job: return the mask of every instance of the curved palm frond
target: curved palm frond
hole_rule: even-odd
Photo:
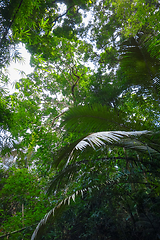
[[[132,132],[118,131],[111,131],[101,132],[93,133],[89,135],[82,140],[75,146],[76,150],[80,149],[81,150],[87,146],[90,146],[94,148],[94,143],[97,146],[105,145],[105,142],[102,141],[107,141],[109,143],[117,142],[121,140],[121,138],[126,137],[132,136],[136,136],[149,133],[150,132],[146,130],[144,131],[136,131]]]
[[[58,157],[55,157],[54,161],[53,161],[52,165],[57,168],[58,167],[59,169],[63,169],[65,166],[67,161],[70,156],[70,154],[78,143],[84,138],[84,136],[75,141],[70,144],[68,144],[60,149],[57,153]]]
[[[160,151],[159,151],[155,148],[151,147],[145,143],[142,142],[136,139],[129,139],[122,141],[120,144],[120,146],[134,150],[145,152],[148,152],[149,155],[153,155],[152,154],[156,155],[160,155]]]
[[[89,188],[87,189],[79,190],[78,190],[74,193],[58,203],[54,208],[49,211],[39,223],[36,228],[32,235],[31,240],[36,240],[41,239],[42,233],[43,232],[45,227],[50,220],[52,220],[57,219],[67,206],[70,204],[71,200],[75,201],[75,199],[77,195],[81,195],[83,197],[84,192],[86,192],[86,191],[91,189]]]
[[[72,131],[84,134],[89,133],[95,131],[102,131],[106,129],[111,130],[127,129],[127,126],[124,125],[124,119],[126,114],[125,113],[120,111],[121,110],[114,109],[107,106],[103,106],[100,104],[94,104],[92,105],[78,106],[70,108],[64,115],[62,119],[61,127],[66,126],[64,127],[68,130],[66,131]]]
[[[130,139],[131,136],[138,136],[145,135],[150,133],[152,133],[146,130],[145,130],[143,131],[135,131],[131,132],[121,131],[110,131],[93,133],[85,137],[81,140],[78,143],[71,152],[68,159],[66,163],[66,167],[68,165],[70,161],[73,157],[73,154],[75,150],[83,150],[88,146],[93,148],[94,150],[95,148],[95,146],[101,147],[103,145],[110,145],[127,147],[133,149],[137,150],[148,151],[148,150],[152,153],[158,153],[157,151],[153,149],[148,147],[147,145],[142,143],[142,142],[135,139]],[[121,139],[126,137],[126,138],[125,142],[124,140],[122,141]]]
[[[65,162],[69,163],[69,160],[72,160],[72,164],[69,164],[64,167],[61,171],[56,174],[56,176],[51,179],[50,184],[48,191],[48,194],[50,194],[56,190],[58,190],[65,187],[66,186],[71,182],[75,180],[76,176],[81,176],[80,169],[81,169],[83,164],[87,164],[89,161],[92,162],[92,160],[83,160],[77,161],[76,155],[80,156],[79,155],[79,151],[77,155],[75,150],[79,150],[83,151],[86,147],[91,147],[95,149],[95,146],[101,147],[102,146],[107,145],[126,148],[140,152],[146,153],[149,157],[151,161],[154,155],[154,159],[158,157],[159,159],[160,155],[160,151],[159,151],[155,148],[151,147],[145,143],[141,141],[134,138],[130,138],[130,136],[132,136],[145,135],[151,133],[147,131],[135,132],[122,132],[118,131],[116,132],[105,132],[93,133],[79,141],[70,152],[71,153],[66,155],[70,157]],[[110,162],[115,159],[110,158],[106,158],[104,159]],[[72,157],[73,159],[73,156],[76,162],[73,162]],[[122,157],[118,157],[118,159],[122,159],[122,158]],[[149,164],[153,164],[152,160]],[[125,156],[123,159],[125,160]],[[104,158],[102,158],[103,162]],[[66,150],[67,152],[67,147]]]
[[[132,37],[123,42],[120,46],[120,65],[123,72],[126,77],[127,81],[130,86],[140,86],[150,92],[154,97],[159,98],[160,80],[159,76],[160,72],[160,68],[159,56],[160,58],[159,49],[160,49],[159,42],[159,38],[160,34],[159,33],[157,34],[150,34],[146,36],[146,34],[139,34],[139,38]]]
[[[85,164],[89,161],[85,160],[82,160],[84,161],[77,162],[73,164],[68,165],[68,166],[56,174],[50,182],[50,185],[47,192],[49,195],[56,190],[58,190],[63,187],[65,186],[75,178],[78,173],[79,175],[79,171],[82,166],[82,164]]]
[[[131,173],[125,173],[123,174],[118,176],[113,180],[109,179],[105,182],[98,185],[92,185],[88,186],[84,189],[82,189],[78,190],[71,195],[67,197],[58,203],[54,208],[49,211],[39,223],[36,228],[32,235],[31,240],[37,240],[41,239],[45,226],[51,221],[53,222],[55,220],[60,217],[60,216],[67,206],[70,204],[70,203],[72,199],[75,203],[75,200],[78,195],[83,197],[84,193],[88,192],[87,191],[91,192],[95,189],[96,191],[105,188],[106,190],[106,186],[111,187],[118,185],[122,183],[126,184],[128,182],[128,178],[130,179],[130,183],[137,183],[143,185],[147,183],[141,180],[142,179],[137,178],[137,174],[135,172],[135,179],[132,175],[132,179],[129,177],[131,177]],[[149,184],[152,185],[152,183]]]
[[[141,141],[130,137],[135,137],[143,135],[152,134],[150,131],[145,130],[143,131],[133,131],[129,132],[123,131],[109,131],[93,133],[82,137],[69,145],[68,145],[62,149],[61,148],[60,156],[56,159],[55,160],[53,164],[61,169],[66,168],[69,164],[74,162],[77,161],[77,157],[78,157],[80,152],[81,152],[86,148],[91,146],[94,150],[97,145],[99,147],[107,145],[112,146],[116,146],[125,147],[134,150],[146,152],[150,154],[160,154],[160,152],[152,147],[149,146]]]
[[[159,32],[155,34],[154,35],[154,36],[151,34],[148,35],[143,37],[144,39],[142,43],[143,43],[143,44],[151,54],[152,57],[155,58],[160,59],[160,34]]]
[[[94,189],[98,189],[99,191],[99,187],[103,186],[101,185],[99,186],[97,186],[93,185],[93,186],[78,190],[71,195],[67,197],[58,203],[54,208],[49,211],[39,223],[36,228],[32,235],[31,240],[37,240],[41,239],[43,233],[46,225],[51,221],[53,222],[55,219],[59,218],[61,214],[70,203],[72,199],[75,203],[75,200],[76,196],[80,195],[83,198],[84,193],[88,191],[91,192],[93,188]],[[109,185],[114,185],[119,182],[117,178],[115,181],[105,181],[107,182],[103,184],[104,186]]]

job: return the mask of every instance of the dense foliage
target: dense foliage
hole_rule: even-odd
[[[160,16],[159,11],[160,3],[156,0],[61,0],[57,1],[45,0],[3,0],[0,4],[0,68],[1,75],[0,114],[0,145],[1,151],[0,174],[0,239],[47,239],[101,239],[119,240],[130,239],[145,240],[160,239],[160,131],[159,121],[160,117]],[[10,62],[21,58],[18,48],[18,43],[23,43],[31,55],[30,63],[34,71],[17,81],[15,85],[15,91],[12,95],[5,87],[10,80],[5,70]]]

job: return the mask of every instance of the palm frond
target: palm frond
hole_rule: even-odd
[[[41,239],[42,235],[42,234],[44,231],[45,226],[51,221],[53,222],[55,220],[60,217],[61,213],[65,210],[72,200],[75,202],[75,200],[78,195],[83,197],[84,193],[88,192],[87,191],[91,192],[94,190],[98,191],[103,189],[104,187],[106,190],[106,186],[111,187],[116,186],[122,183],[127,183],[129,177],[130,181],[130,183],[135,183],[137,182],[139,184],[146,184],[145,182],[141,181],[140,183],[141,179],[137,179],[137,175],[135,173],[135,179],[133,175],[131,180],[131,177],[130,179],[131,174],[132,173],[124,173],[124,174],[117,176],[114,180],[110,179],[106,180],[106,182],[101,183],[98,185],[92,185],[88,186],[84,189],[82,189],[78,190],[71,195],[67,197],[58,203],[54,208],[49,211],[39,223],[36,228],[32,235],[31,240],[37,240]]]
[[[91,146],[94,150],[96,146],[99,147],[107,145],[112,146],[116,146],[125,147],[133,150],[142,151],[151,154],[160,154],[160,152],[137,139],[133,138],[139,136],[143,135],[152,134],[150,131],[145,130],[143,131],[133,131],[129,132],[123,131],[109,131],[93,133],[82,137],[69,145],[68,145],[62,149],[61,148],[60,156],[56,159],[55,160],[53,164],[61,169],[65,168],[71,163],[75,162],[78,159],[75,157],[78,157],[80,152],[81,152],[86,148]]]
[[[82,195],[83,198],[84,191],[85,192],[90,189],[80,189],[82,190],[77,190],[77,191],[60,202],[44,216],[44,218],[40,221],[32,235],[31,240],[36,240],[41,239],[42,235],[42,231],[43,232],[45,227],[50,220],[54,220],[57,219],[67,206],[70,204],[71,200],[75,201],[76,196],[78,195]]]
[[[159,32],[155,34],[154,35],[154,36],[150,34],[146,36],[143,37],[143,41],[142,43],[147,49],[150,53],[153,58],[155,58],[160,59],[160,34]]]
[[[93,105],[78,106],[70,108],[64,115],[62,119],[63,119],[61,126],[62,128],[64,125],[67,130],[72,132],[73,131],[84,134],[89,133],[95,131],[102,131],[106,129],[111,130],[117,130],[121,129],[123,130],[128,128],[124,125],[124,121],[125,113],[121,112],[120,110],[114,109],[111,108],[107,106],[103,106],[100,104],[95,104]]]
[[[159,158],[160,157],[160,153],[157,149],[152,147],[141,141],[134,138],[129,138],[132,136],[145,135],[151,133],[147,131],[142,131],[140,132],[104,132],[91,134],[87,137],[83,138],[78,144],[73,147],[75,148],[70,151],[69,158],[65,160],[66,167],[65,167],[59,172],[51,180],[49,185],[48,194],[50,194],[56,190],[60,190],[61,188],[65,188],[69,183],[75,180],[77,176],[81,177],[80,168],[81,170],[83,164],[87,164],[89,162],[88,161],[92,162],[92,160],[84,160],[77,161],[76,155],[77,156],[79,156],[79,151],[77,155],[75,150],[82,150],[81,153],[87,147],[91,147],[95,149],[96,146],[100,147],[106,145],[110,145],[110,147],[114,146],[119,147],[123,147],[140,152],[146,153],[152,161],[152,156],[154,156],[154,159],[158,157]],[[113,159],[111,158],[106,158],[104,159],[112,163]],[[66,162],[69,163],[69,160],[72,160],[72,164],[66,164]],[[76,162],[73,162],[73,156],[74,157],[74,161]],[[95,164],[94,160],[93,159],[93,164]],[[151,160],[150,164],[153,164]],[[122,157],[118,157],[118,159],[120,158]],[[104,158],[102,158],[103,162]],[[83,156],[82,158],[79,159],[83,159]],[[82,153],[85,154],[85,152]],[[87,151],[88,152],[89,148]]]
[[[148,147],[141,142],[134,139],[134,140],[129,139],[125,141],[120,140],[125,137],[128,138],[132,136],[139,136],[152,133],[146,130],[145,130],[143,131],[135,131],[131,132],[119,131],[110,131],[93,133],[85,137],[81,140],[78,143],[71,152],[67,161],[66,165],[68,165],[68,164],[73,157],[73,154],[75,150],[83,150],[88,146],[93,148],[94,150],[95,148],[95,146],[102,147],[100,146],[105,145],[107,144],[117,146],[121,145],[124,147],[132,148],[132,149],[148,151],[149,148],[151,150],[149,151],[153,153],[157,152],[157,151]]]
[[[78,195],[83,197],[85,192],[89,191],[90,192],[94,189],[99,190],[102,186],[103,185],[97,186],[93,185],[93,186],[78,190],[71,195],[67,197],[58,203],[54,208],[49,211],[39,223],[36,228],[32,235],[31,240],[37,240],[41,239],[43,233],[46,225],[51,221],[53,222],[55,220],[60,217],[61,214],[70,203],[72,199],[75,203],[75,200]],[[109,181],[103,184],[106,188],[106,184],[113,186],[114,185],[118,182],[117,178],[115,181]]]
[[[60,149],[57,153],[58,157],[55,156],[55,158],[52,164],[53,166],[57,168],[58,167],[59,169],[63,169],[66,164],[67,160],[70,158],[70,154],[73,150],[74,148],[75,150],[75,147],[79,142],[80,141],[84,138],[84,136],[75,141],[70,144],[68,144]]]
[[[86,164],[87,162],[87,160],[83,160],[69,165],[65,168],[56,174],[56,176],[51,179],[49,186],[49,188],[47,192],[49,195],[56,190],[58,190],[63,187],[63,188],[75,178],[78,173],[79,175],[79,171],[82,166],[82,164]]]
[[[139,36],[139,38],[137,39],[132,37],[121,44],[120,51],[121,56],[120,57],[120,65],[122,69],[124,74],[128,80],[128,84],[133,85],[138,85],[147,89],[148,89],[154,93],[153,90],[153,86],[159,85],[159,61],[158,57],[159,45],[159,40],[154,37],[148,34],[146,38],[145,34],[144,36]]]
[[[97,146],[105,145],[105,142],[101,141],[103,140],[108,142],[109,143],[113,143],[115,141],[117,142],[121,140],[121,138],[126,137],[132,136],[136,136],[149,133],[149,131],[145,131],[147,130],[143,131],[136,131],[132,132],[118,131],[110,131],[93,133],[89,135],[82,140],[75,146],[76,150],[80,149],[81,150],[87,146],[90,146],[94,148],[94,143]]]
[[[148,146],[147,144],[135,139],[129,139],[122,141],[120,144],[120,146],[124,146],[123,147],[139,151],[146,152],[150,155],[154,154],[155,155],[160,155],[160,151],[157,151],[159,150],[153,148],[153,147]]]

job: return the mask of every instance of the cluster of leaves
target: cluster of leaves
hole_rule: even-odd
[[[37,222],[42,218],[46,211],[46,209],[51,207],[52,203],[47,200],[44,193],[43,188],[43,183],[39,181],[37,176],[29,171],[25,168],[21,169],[17,169],[13,167],[7,171],[1,170],[0,175],[1,173],[1,184],[0,189],[1,187],[0,196],[1,216],[0,220],[1,224],[1,234],[3,233],[4,237],[10,236],[10,232],[13,232],[12,239],[19,239],[23,237],[24,239],[28,239],[34,228],[36,222]],[[23,227],[23,235],[21,231]]]
[[[66,0],[62,1],[38,0],[2,1],[0,50],[2,67],[10,60],[9,49],[19,42],[25,43],[28,50],[32,53],[31,64],[35,71],[16,83],[16,92],[11,95],[5,91],[0,97],[0,124],[1,130],[10,132],[10,142],[8,155],[2,156],[2,166],[7,163],[9,156],[14,157],[15,168],[1,171],[2,180],[0,196],[2,216],[0,220],[2,225],[0,237],[6,238],[12,234],[12,239],[76,239],[109,239],[113,240],[130,239],[159,239],[160,219],[159,204],[160,184],[159,173],[160,169],[159,134],[160,96],[159,73],[159,1],[138,0],[128,1],[110,0],[100,1]],[[91,20],[84,24],[86,13],[90,14]],[[6,153],[4,139],[1,144],[3,149],[2,153]],[[3,73],[1,82],[7,81]],[[39,221],[38,225],[33,233],[34,225]],[[62,13],[58,9],[63,6]]]

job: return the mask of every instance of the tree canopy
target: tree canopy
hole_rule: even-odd
[[[0,112],[0,146],[1,150],[0,175],[0,239],[29,239],[33,240],[42,239],[101,239],[119,240],[130,239],[143,240],[160,239],[160,127],[159,123],[160,117],[160,16],[159,12],[160,4],[158,0],[79,0],[42,0],[2,0],[0,4],[0,71],[1,75]],[[7,89],[7,85],[10,81],[6,71],[7,66],[13,61],[20,61],[22,57],[19,51],[19,43],[23,43],[31,55],[30,64],[35,70],[31,73],[26,75],[15,82],[15,91],[11,94]]]

